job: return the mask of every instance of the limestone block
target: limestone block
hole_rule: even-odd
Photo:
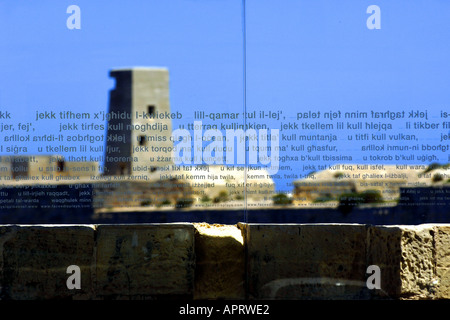
[[[249,298],[267,299],[359,299],[369,294],[366,287],[366,245],[367,227],[363,225],[341,224],[299,224],[271,225],[249,224],[244,226],[248,260],[247,264]]]
[[[437,225],[434,227],[435,247],[436,271],[436,275],[439,283],[437,287],[436,294],[437,299],[450,299],[450,225]]]
[[[433,227],[429,225],[419,225],[417,226],[378,226],[369,228],[369,234],[368,257],[369,264],[373,264],[380,267],[381,275],[381,289],[376,292],[387,298],[416,299],[431,299],[434,293],[436,284],[436,277],[434,269],[434,264]]]
[[[437,267],[436,270],[436,275],[438,283],[436,291],[435,299],[450,299],[450,268],[444,267]]]
[[[97,281],[97,292],[99,297],[112,296],[130,298],[134,299],[139,296],[143,298],[150,298],[158,296],[175,297],[181,296],[186,297],[192,296],[193,292],[195,256],[194,251],[194,228],[192,224],[183,224],[152,224],[130,225],[99,225],[97,236],[97,265],[96,269]]]
[[[196,229],[195,238],[196,267],[195,274],[195,299],[245,299],[245,254],[242,231],[235,225],[211,225],[203,223],[194,225]]]
[[[45,225],[35,225],[31,226],[0,226],[0,274],[1,298],[7,299],[24,300],[57,299],[89,299],[93,298],[92,274],[94,243],[94,230],[93,226]],[[72,265],[77,265],[81,272],[81,289],[75,289],[69,290],[66,284],[67,280],[72,274],[67,272],[67,268]]]

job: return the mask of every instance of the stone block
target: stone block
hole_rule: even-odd
[[[437,267],[436,270],[436,275],[438,283],[436,290],[435,299],[450,299],[450,268],[441,267]]]
[[[435,233],[435,237],[436,259],[436,266],[439,268],[450,268],[450,225],[434,225]]]
[[[381,290],[377,290],[378,295],[381,295],[386,298],[403,299],[429,299],[433,297],[436,287],[436,277],[434,265],[434,252],[433,237],[434,233],[433,226],[429,225],[419,225],[415,226],[374,226],[369,228],[368,260],[370,264],[376,265],[380,267],[381,275]]]
[[[195,299],[245,299],[245,254],[242,231],[235,225],[211,225],[204,223],[194,225],[196,229],[195,238],[196,267],[195,274]]]
[[[1,299],[28,300],[73,299],[89,299],[93,298],[92,271],[94,253],[94,230],[93,226],[45,225],[35,225],[31,226],[0,226],[0,273]],[[67,279],[72,275],[67,273],[67,268],[72,265],[80,266],[81,276],[81,289],[75,289],[69,290],[66,284]]]
[[[247,251],[248,293],[250,299],[361,299],[370,294],[366,286],[366,245],[367,229],[366,225],[322,224],[297,224],[275,225],[249,224],[244,226]]]
[[[194,252],[194,228],[192,224],[175,223],[171,224],[112,225],[98,225],[97,230],[97,246],[96,259],[97,292],[100,297],[132,299],[192,297],[193,293],[195,257]]]
[[[450,299],[450,225],[434,225],[435,234],[434,232],[435,255],[436,275],[438,281],[438,285],[436,291],[436,299]]]

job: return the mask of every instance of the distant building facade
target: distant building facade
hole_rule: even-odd
[[[98,162],[68,161],[61,155],[40,155],[0,156],[0,188],[15,188],[19,186],[40,185],[39,188],[50,185],[71,189],[71,185],[78,184],[82,194],[92,200],[83,199],[85,206],[90,200],[93,208],[102,208],[173,205],[188,199],[201,203],[227,202],[231,200],[270,201],[275,191],[275,185],[265,169],[253,170],[250,176],[243,167],[212,165],[189,165],[175,166],[173,159],[172,120],[182,118],[182,113],[170,111],[169,96],[169,74],[167,68],[136,67],[115,69],[111,70],[110,76],[116,79],[115,88],[110,91],[107,118],[107,130],[103,172],[98,169],[102,166]],[[60,202],[69,201],[78,202],[71,193],[71,199],[56,199]],[[42,198],[45,203],[47,195]]]
[[[0,179],[5,182],[12,181],[27,181],[31,182],[44,181],[51,181],[55,180],[59,181],[70,180],[75,180],[71,178],[79,177],[82,178],[92,176],[96,176],[99,174],[97,162],[75,162],[65,161],[64,157],[60,155],[22,155],[18,156],[0,156]]]
[[[172,163],[172,150],[173,144],[170,139],[172,132],[172,116],[170,112],[169,95],[169,74],[166,68],[147,68],[135,68],[115,69],[110,72],[110,76],[116,79],[116,87],[110,91],[110,97],[108,115],[108,124],[107,143],[105,156],[105,175],[131,175],[149,173],[154,171],[159,167]]]

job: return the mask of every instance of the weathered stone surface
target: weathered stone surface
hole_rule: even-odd
[[[379,226],[328,224],[261,224],[211,225],[201,224],[100,225],[96,227],[88,225],[0,225],[0,299],[32,300],[43,299],[119,299],[189,298],[200,299],[368,299],[378,298],[399,299],[450,299],[450,224]],[[381,271],[381,290],[368,290],[366,282],[368,265],[378,265]],[[65,284],[69,276],[66,268],[71,265],[78,265],[81,269],[81,290],[69,290]]]
[[[347,299],[362,298],[368,294],[365,284],[366,278],[366,234],[367,229],[365,225],[320,225],[255,225],[249,224],[242,226],[246,229],[245,238],[248,254],[248,283],[249,297],[259,299]]]
[[[242,232],[236,225],[211,225],[203,223],[194,225],[196,229],[195,238],[196,265],[195,274],[195,299],[245,299],[245,255]]]
[[[438,281],[438,285],[436,291],[436,299],[450,299],[450,225],[437,225],[434,227],[435,233],[434,232],[435,254],[436,274]]]
[[[5,299],[26,300],[53,299],[88,299],[93,298],[92,273],[94,242],[94,228],[90,226],[78,226],[35,225],[31,226],[0,226],[0,274],[1,298]],[[71,265],[76,265],[80,267],[81,275],[81,289],[68,290],[66,283],[71,274],[67,274],[67,268]]]
[[[141,225],[98,225],[96,262],[97,292],[100,298],[105,296],[130,298],[173,297],[182,296],[189,297],[193,295],[194,272],[194,228],[192,224],[145,224]]]
[[[436,269],[436,276],[438,280],[438,283],[435,296],[436,299],[450,299],[450,268],[438,267]]]
[[[435,275],[434,262],[433,227],[429,225],[420,225],[416,226],[385,226],[369,227],[369,234],[368,258],[369,264],[379,265],[381,272],[381,290],[376,291],[379,294],[391,298],[414,299],[429,299],[433,297],[436,287],[437,280]]]

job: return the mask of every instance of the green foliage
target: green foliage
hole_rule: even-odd
[[[341,172],[337,172],[334,174],[334,178],[338,179],[344,175],[345,174]]]
[[[143,200],[145,201],[141,201],[140,205],[143,206],[149,206],[153,203],[152,202],[151,200]]]
[[[432,178],[432,182],[435,183],[443,180],[444,178],[442,174],[437,173],[435,174],[434,174]]]
[[[213,202],[216,203],[225,202],[229,200],[227,191],[221,191],[218,196],[213,199]]]
[[[339,196],[338,200],[339,200],[338,210],[345,214],[350,213],[354,207],[361,204],[365,204],[382,203],[383,199],[380,191],[376,190],[366,190],[366,191],[359,193],[356,192],[343,194]]]
[[[204,203],[210,202],[212,200],[206,195],[205,195],[201,198],[201,202]]]
[[[175,205],[175,208],[179,208],[177,209],[183,208],[187,208],[192,206],[194,201],[192,198],[181,198],[179,199],[178,199]]]
[[[157,204],[157,207],[165,206],[170,205],[172,204],[170,200],[166,199],[163,200],[163,201]]]
[[[359,194],[363,197],[363,203],[381,203],[383,202],[383,198],[379,190],[367,190]]]
[[[442,165],[438,163],[431,163],[423,173],[427,173],[431,171],[439,168],[446,169],[450,167],[450,163],[449,163]]]
[[[317,203],[321,203],[335,200],[335,198],[330,195],[323,195],[325,196],[320,196],[313,200],[315,201],[312,202]]]
[[[292,199],[287,196],[287,195],[283,193],[280,193],[273,196],[273,203],[276,205],[287,205],[292,204]]]

